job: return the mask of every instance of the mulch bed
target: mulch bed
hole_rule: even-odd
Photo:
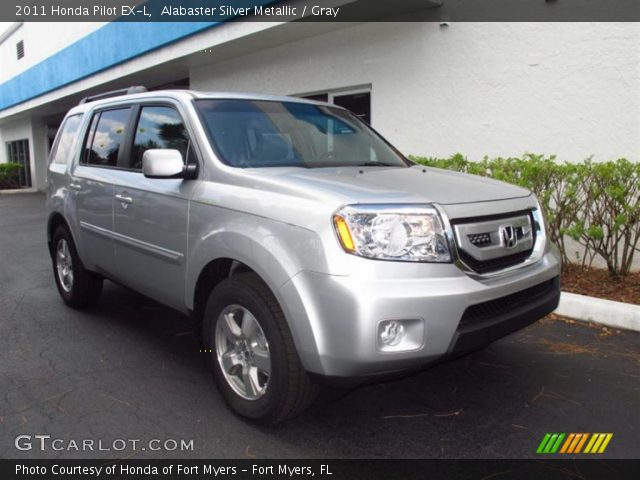
[[[585,267],[584,269],[576,265],[569,265],[563,268],[561,282],[561,286],[563,291],[606,299],[616,301],[640,305],[640,272],[632,272],[623,279],[613,278],[606,269],[592,268]]]

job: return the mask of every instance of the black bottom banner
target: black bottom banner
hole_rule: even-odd
[[[418,479],[476,479],[480,480],[499,479],[635,479],[640,471],[640,460],[607,460],[603,459],[557,460],[542,459],[520,460],[263,460],[51,460],[5,460],[0,460],[0,476],[1,480],[14,479],[50,480],[72,479],[76,480],[137,478],[146,479],[182,479],[186,480],[217,479],[257,480],[280,479],[349,480]]]

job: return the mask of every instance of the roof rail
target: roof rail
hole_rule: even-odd
[[[146,87],[142,86],[130,86],[132,87],[121,89],[115,90],[93,95],[85,97],[80,100],[79,104],[82,104],[90,102],[101,99],[113,97],[117,96],[134,94],[139,93],[143,93],[148,91]]]

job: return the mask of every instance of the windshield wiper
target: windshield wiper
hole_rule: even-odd
[[[365,162],[354,165],[355,166],[359,167],[370,166],[375,166],[394,167],[399,167],[403,165],[392,164],[377,162],[367,161],[369,162]]]

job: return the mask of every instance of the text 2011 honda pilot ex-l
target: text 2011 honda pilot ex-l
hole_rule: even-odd
[[[76,308],[94,304],[100,295],[103,279],[113,280],[175,309],[202,319],[204,348],[216,381],[230,407],[244,417],[271,424],[300,413],[315,397],[319,377],[368,378],[405,372],[472,350],[534,322],[555,309],[559,299],[559,265],[549,248],[540,204],[530,191],[494,180],[415,165],[366,124],[345,109],[333,105],[289,97],[184,91],[146,91],[140,86],[88,98],[69,111],[54,142],[48,172],[48,238],[56,284],[65,303]]]

